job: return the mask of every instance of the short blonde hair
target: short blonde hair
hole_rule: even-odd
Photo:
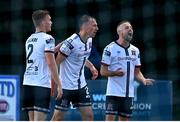
[[[117,26],[117,34],[119,34],[119,33],[122,29],[122,25],[125,23],[131,23],[129,21],[125,20],[120,22],[119,22]]]

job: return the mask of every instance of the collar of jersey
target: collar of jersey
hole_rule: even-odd
[[[46,33],[42,31],[38,31],[40,32],[34,32],[37,33]]]
[[[121,47],[125,49],[128,49],[130,47],[130,43],[127,47],[125,47],[121,45],[116,41],[115,42],[116,44]]]
[[[78,33],[76,33],[80,39],[82,43],[86,44],[87,40],[86,42],[84,42]]]

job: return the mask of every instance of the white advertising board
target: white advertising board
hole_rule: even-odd
[[[19,120],[20,106],[20,100],[19,96],[20,92],[19,94],[20,89],[19,76],[11,75],[0,75],[0,121],[15,121]]]

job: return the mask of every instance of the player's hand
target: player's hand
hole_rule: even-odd
[[[59,52],[60,47],[62,46],[63,42],[60,42],[54,49],[55,53]]]
[[[117,76],[122,76],[126,73],[120,68],[115,71],[115,72]]]
[[[154,85],[152,84],[156,81],[154,79],[150,79],[148,78],[144,80],[144,85]]]
[[[94,66],[90,68],[91,74],[92,72],[92,78],[90,79],[95,80],[98,76],[98,71],[97,70]]]
[[[57,95],[56,99],[60,99],[61,98],[63,93],[62,88],[60,85],[57,89]]]

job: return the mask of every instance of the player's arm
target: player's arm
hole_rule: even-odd
[[[135,70],[135,75],[137,79],[137,80],[141,81],[144,85],[152,85],[154,81],[153,79],[145,78],[142,73],[140,69],[140,67],[136,67]]]
[[[92,80],[95,80],[98,76],[98,72],[94,65],[88,60],[86,60],[85,66],[89,68],[93,76],[92,75]]]
[[[61,63],[65,60],[67,56],[63,54],[60,52],[58,52],[58,54],[56,58],[56,63],[58,67],[60,64]]]
[[[54,53],[48,52],[46,52],[45,55],[49,69],[50,69],[51,75],[56,84],[57,84],[58,88],[58,92],[57,99],[61,98],[62,94],[62,88],[61,83],[59,78],[57,66],[55,60]]]
[[[58,54],[56,58],[56,64],[59,66],[71,53],[74,47],[72,43],[74,41],[72,39],[68,39],[66,40],[65,40],[58,44],[55,48],[57,48],[58,52]]]
[[[109,77],[110,75],[110,77],[115,76],[123,76],[124,75],[124,71],[120,68],[114,71],[112,71],[108,70],[108,65],[102,63],[101,66],[100,70],[100,74],[103,76]]]
[[[54,49],[55,53],[58,53],[61,46],[62,46],[63,42],[63,41],[59,43]]]

